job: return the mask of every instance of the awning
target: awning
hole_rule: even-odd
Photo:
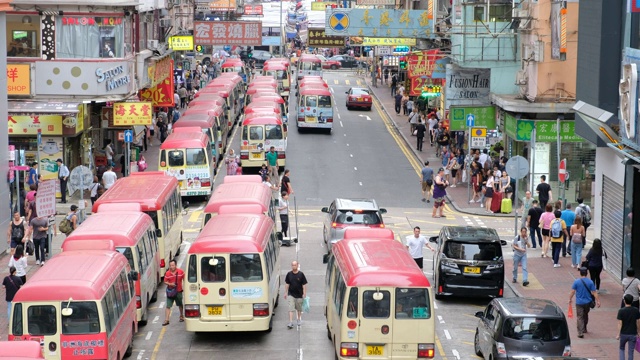
[[[63,114],[78,113],[79,111],[78,106],[83,102],[37,102],[15,101],[8,101],[8,113],[50,113]]]

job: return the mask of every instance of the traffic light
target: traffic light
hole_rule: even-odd
[[[429,85],[424,87],[423,87],[421,95],[421,97],[436,97],[441,95],[441,93],[442,87],[437,85]]]
[[[400,56],[399,59],[399,65],[400,69],[407,69],[407,64],[406,57],[404,56]]]

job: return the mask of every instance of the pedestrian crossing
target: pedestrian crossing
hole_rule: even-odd
[[[366,82],[364,80],[360,79],[334,79],[333,81],[333,85],[340,85],[353,86],[351,85],[360,86],[367,86]],[[329,79],[328,83],[331,84],[331,82]]]

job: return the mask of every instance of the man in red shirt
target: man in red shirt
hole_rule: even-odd
[[[167,302],[165,312],[165,319],[163,326],[169,325],[169,320],[172,307],[174,303],[174,301],[179,308],[180,314],[180,322],[184,322],[183,311],[183,293],[184,271],[176,267],[176,260],[171,260],[169,263],[169,270],[165,273],[164,282],[167,286]],[[171,293],[174,292],[175,296]]]

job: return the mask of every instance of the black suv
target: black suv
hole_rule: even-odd
[[[495,229],[464,226],[445,226],[441,230],[439,235],[429,238],[430,242],[437,243],[437,249],[434,255],[434,270],[435,298],[441,298],[445,295],[470,296],[481,296],[502,297],[504,289],[504,262],[501,246],[507,244],[500,239]]]

